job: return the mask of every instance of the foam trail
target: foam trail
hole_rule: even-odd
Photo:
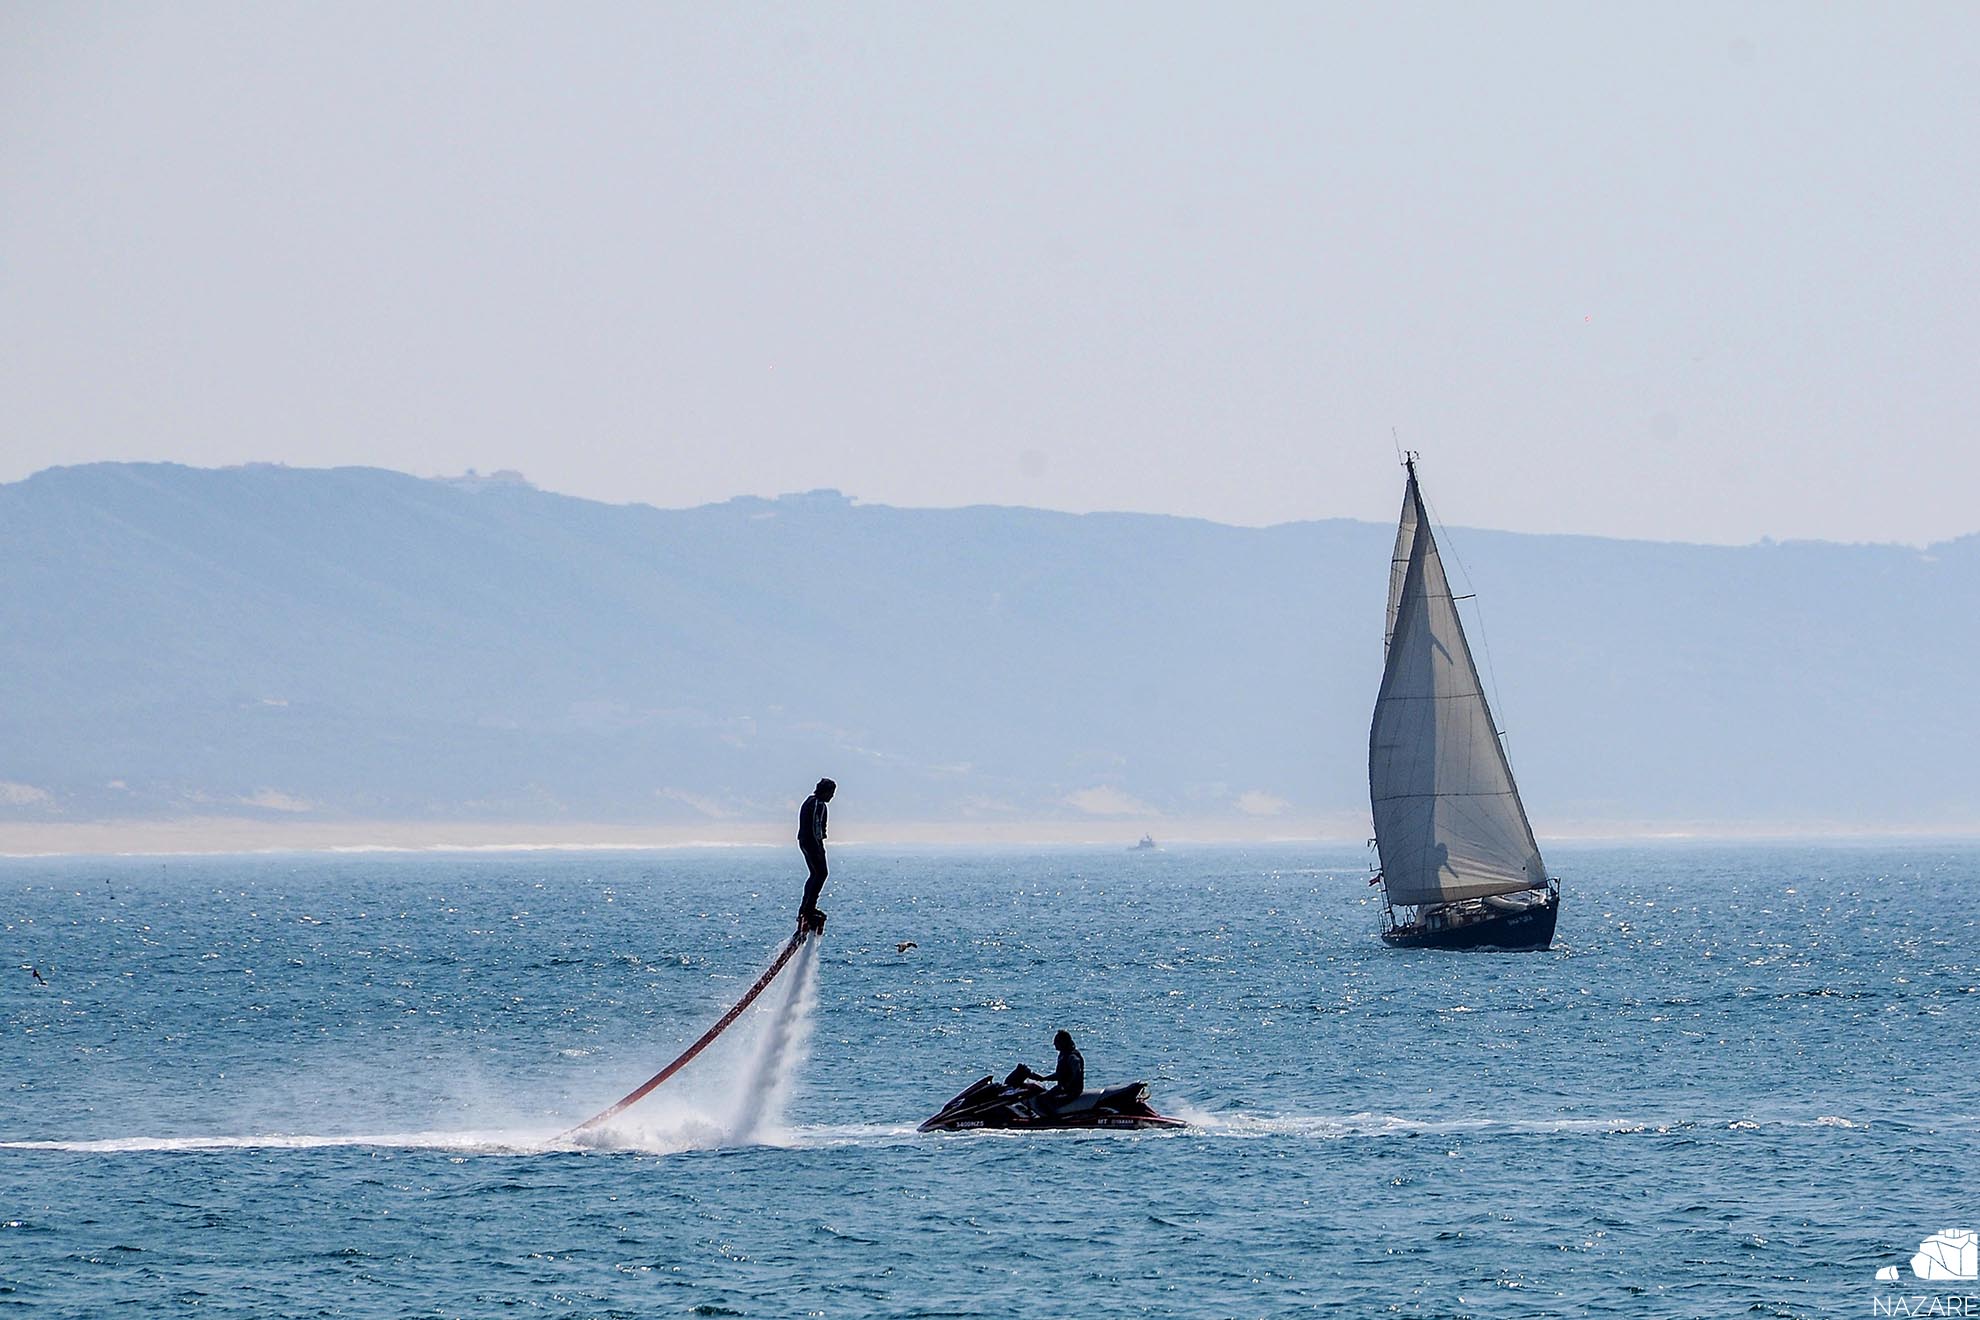
[[[553,1134],[539,1130],[515,1131],[438,1131],[353,1135],[264,1134],[164,1137],[129,1137],[80,1140],[0,1140],[0,1149],[7,1150],[102,1154],[208,1152],[234,1150],[304,1150],[370,1148],[443,1151],[477,1154],[527,1154],[547,1149],[546,1143]]]
[[[736,1144],[764,1143],[779,1127],[795,1079],[807,1055],[817,997],[817,963],[819,940],[811,939],[801,949],[787,989],[775,1005],[754,1058],[740,1080],[737,1104],[729,1124],[729,1139]]]

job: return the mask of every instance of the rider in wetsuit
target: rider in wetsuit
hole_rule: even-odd
[[[1081,1096],[1084,1090],[1084,1061],[1068,1032],[1060,1029],[1055,1035],[1053,1043],[1058,1052],[1056,1071],[1048,1076],[1031,1073],[1031,1080],[1054,1083],[1052,1088],[1039,1097],[1039,1103],[1047,1110],[1054,1110]]]
[[[827,824],[827,805],[835,795],[836,783],[829,778],[821,778],[817,783],[814,793],[806,799],[799,812],[797,840],[809,872],[798,917],[798,933],[823,929],[825,916],[817,907],[817,901],[828,873],[824,844]]]

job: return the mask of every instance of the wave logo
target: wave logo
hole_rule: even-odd
[[[1948,1229],[1926,1237],[1910,1261],[1911,1272],[1918,1280],[1932,1282],[1980,1280],[1980,1234],[1964,1229]],[[1897,1282],[1900,1277],[1899,1266],[1886,1266],[1876,1272],[1877,1281],[1887,1283]]]

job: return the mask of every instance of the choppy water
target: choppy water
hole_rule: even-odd
[[[120,1306],[251,1316],[603,1316],[1530,1315],[1868,1315],[1878,1266],[1903,1262],[1926,1232],[1980,1223],[1980,945],[1974,915],[1980,849],[1866,847],[1550,851],[1567,891],[1556,951],[1542,955],[1407,953],[1380,946],[1361,853],[1319,849],[837,853],[812,1011],[792,1019],[792,1093],[757,1103],[777,989],[700,1062],[595,1142],[556,1136],[642,1079],[714,1020],[782,942],[802,879],[794,857],[768,851],[0,862],[0,1314],[95,1317]],[[1057,1026],[1079,1037],[1094,1086],[1145,1077],[1159,1106],[1196,1123],[1187,1133],[917,1136],[913,1126],[976,1076],[1049,1059]]]

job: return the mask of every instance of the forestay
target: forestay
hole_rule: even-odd
[[[1397,543],[1398,555],[1407,550],[1399,587],[1392,569],[1391,624],[1385,668],[1370,735],[1370,787],[1377,844],[1390,903],[1398,905],[1437,903],[1545,886],[1547,874],[1521,803],[1458,616],[1412,469]]]

